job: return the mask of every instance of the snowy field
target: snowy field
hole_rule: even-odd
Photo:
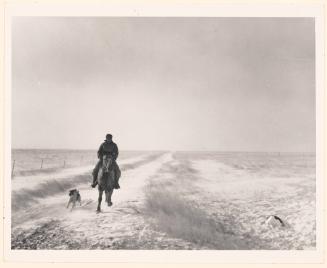
[[[97,155],[95,150],[56,150],[46,149],[42,150],[36,149],[32,150],[28,149],[12,149],[12,159],[11,164],[14,169],[13,176],[25,176],[42,173],[51,173],[60,170],[64,168],[82,166],[89,165],[93,165],[97,159]],[[122,151],[119,155],[119,159],[126,159],[135,156],[139,155],[140,152],[132,151]]]
[[[78,152],[56,152],[57,163],[62,163],[63,159],[70,159],[73,164],[58,168],[51,166],[39,170],[30,164],[25,170],[18,164],[17,171],[12,180],[12,249],[212,249],[237,249],[310,250],[316,248],[315,195],[315,154],[239,153],[169,152],[131,152],[121,155],[118,162],[123,173],[120,181],[121,189],[115,190],[112,198],[113,206],[108,208],[103,201],[101,213],[96,214],[98,191],[90,187],[91,179],[91,172],[96,160],[90,151],[89,157]],[[66,208],[68,200],[68,190],[79,188],[83,204],[72,211]],[[35,151],[24,156],[13,153],[16,160],[39,163],[44,156],[44,151],[40,152]],[[284,226],[266,221],[272,214],[282,219]]]

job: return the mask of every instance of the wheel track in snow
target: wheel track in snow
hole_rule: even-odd
[[[89,235],[76,238],[82,242],[88,237],[91,238],[85,247],[80,248],[95,247],[90,244],[100,239],[103,243],[103,230],[110,230],[116,232],[116,238],[120,237],[120,233],[125,232],[134,225],[137,204],[143,200],[143,188],[146,184],[148,179],[163,165],[167,162],[171,160],[171,154],[165,153],[154,156],[150,156],[143,160],[138,161],[132,164],[122,165],[122,176],[120,183],[122,188],[114,193],[113,197],[114,207],[107,208],[103,202],[103,213],[95,214],[97,195],[97,190],[90,188],[90,182],[80,184],[79,187],[82,197],[82,207],[77,206],[71,214],[65,207],[68,198],[66,194],[59,194],[45,201],[45,203],[34,206],[33,211],[28,211],[13,218],[12,242],[15,248],[22,248],[22,240],[31,239],[30,248],[35,248],[35,243],[41,243],[37,248],[46,248],[42,241],[34,236],[41,236],[37,230],[41,230],[46,234],[47,227],[53,233],[55,228],[60,233],[60,228],[80,234],[84,233]],[[111,222],[122,222],[114,227]],[[57,222],[53,225],[46,225],[50,222]],[[52,246],[48,246],[51,247],[59,248],[58,244]],[[137,221],[143,218],[139,215]],[[68,244],[70,238],[67,237]],[[76,246],[76,242],[72,243]]]

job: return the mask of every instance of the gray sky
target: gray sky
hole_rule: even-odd
[[[12,144],[14,148],[55,148],[96,149],[107,133],[112,133],[121,150],[136,149],[247,151],[315,151],[315,69],[314,19],[306,18],[48,18],[34,18],[20,17],[12,20]]]

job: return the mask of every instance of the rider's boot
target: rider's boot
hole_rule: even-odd
[[[120,186],[118,182],[121,175],[121,172],[117,164],[116,163],[115,170],[115,184],[114,189],[120,189]]]
[[[114,189],[120,189],[120,186],[117,180],[114,187]]]
[[[92,188],[95,188],[98,183],[96,178],[97,177],[93,176],[93,183],[91,185]]]
[[[98,184],[97,179],[98,174],[101,161],[99,160],[92,172],[93,182],[91,185],[92,188],[96,188],[94,187]]]
[[[120,189],[120,186],[118,182],[119,178],[116,177],[115,180],[115,184],[114,189]],[[116,175],[117,177],[117,172]]]

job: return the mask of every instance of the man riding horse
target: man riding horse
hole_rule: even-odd
[[[112,135],[107,133],[105,141],[101,144],[97,153],[99,160],[96,165],[92,173],[93,178],[93,182],[91,186],[94,188],[97,184],[97,177],[99,170],[100,167],[102,163],[102,159],[104,155],[108,155],[112,157],[114,161],[113,162],[113,167],[115,175],[115,189],[119,189],[120,187],[118,182],[121,175],[121,172],[116,162],[118,155],[119,154],[117,145],[112,141]]]

